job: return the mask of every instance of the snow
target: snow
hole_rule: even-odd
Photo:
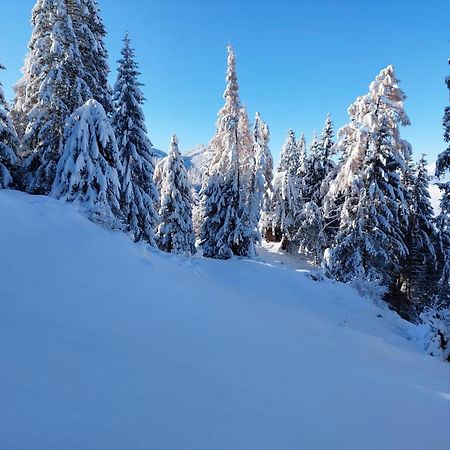
[[[440,190],[436,184],[430,184],[429,188],[431,199],[431,203],[434,211],[437,216],[440,212],[440,202],[442,194],[441,190]]]
[[[442,196],[442,192],[439,188],[436,183],[444,183],[448,181],[450,181],[448,177],[443,177],[443,179],[435,179],[437,178],[432,179],[429,186],[429,190],[431,199],[431,204],[433,208],[435,215],[439,215],[441,211],[440,204]]]
[[[346,450],[444,450],[450,448],[450,366],[425,354],[407,337],[415,332],[414,327],[357,295],[351,288],[330,281],[314,282],[303,268],[277,264],[263,252],[259,261],[240,260],[220,261],[167,255],[131,242],[125,235],[103,230],[84,218],[70,205],[48,198],[0,190],[0,343],[0,448],[7,450],[127,450],[297,450],[301,449]]]
[[[259,260],[275,267],[284,267],[300,271],[308,271],[313,272],[318,270],[306,260],[305,257],[297,253],[287,253],[281,249],[281,243],[263,241],[261,245],[258,249]]]
[[[206,147],[202,144],[195,147],[189,151],[184,154],[183,153],[184,163],[187,170],[191,170],[193,168],[200,168],[203,164],[205,156]]]
[[[201,187],[204,180],[204,175],[203,166],[207,163],[209,155],[207,148],[203,145],[199,145],[193,149],[184,154],[183,153],[183,158],[185,166],[188,171],[188,175],[190,180],[196,191],[196,192],[200,192]]]

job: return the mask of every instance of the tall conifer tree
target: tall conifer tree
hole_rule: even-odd
[[[259,113],[256,113],[254,127],[254,139],[257,166],[257,183],[263,183],[263,193],[261,201],[261,208],[260,227],[262,235],[265,237],[272,227],[273,205],[273,158],[269,146],[270,136],[269,127],[261,118]],[[262,175],[262,180],[258,178]]]
[[[373,295],[381,295],[391,289],[391,293],[395,290],[394,286],[400,269],[408,253],[404,240],[404,226],[408,220],[408,209],[405,199],[405,187],[401,181],[401,171],[405,169],[404,152],[406,143],[400,139],[399,126],[410,124],[403,107],[405,96],[398,86],[398,81],[392,66],[387,66],[371,85],[369,94],[358,99],[349,109],[351,121],[340,133],[341,144],[344,148],[345,161],[329,192],[334,199],[343,194],[345,199],[342,209],[340,225],[336,245],[327,256],[328,272],[338,280],[355,284],[361,291]],[[406,314],[404,306],[391,295],[390,300],[399,311]]]
[[[247,217],[249,206],[247,202],[248,196],[248,182],[250,178],[246,170],[248,166],[246,156],[251,153],[252,149],[247,148],[248,143],[246,137],[248,131],[245,126],[245,120],[242,116],[242,109],[238,93],[238,85],[236,71],[236,59],[233,49],[228,47],[228,68],[226,80],[227,84],[224,95],[225,105],[219,112],[216,133],[209,145],[212,154],[208,177],[202,189],[203,221],[201,238],[204,256],[221,259],[230,259],[233,255],[252,257],[255,253],[255,232],[251,227]]]
[[[434,223],[434,215],[430,200],[429,187],[429,178],[427,170],[427,161],[423,155],[417,165],[410,189],[410,198],[409,221],[405,241],[408,248],[408,255],[403,273],[405,280],[405,288],[407,296],[411,304],[411,319],[416,319],[425,306],[429,305],[436,291],[436,286],[440,278],[437,274],[437,253],[435,247],[437,234]]]
[[[178,138],[174,135],[171,141],[171,147],[167,157],[162,160],[157,167],[157,172],[156,177],[159,181],[160,195],[160,203],[159,214],[161,218],[157,233],[157,242],[160,249],[167,252],[171,252],[179,254],[190,255],[196,253],[195,244],[195,236],[192,219],[193,191],[181,154],[178,147]]]
[[[155,246],[155,233],[158,222],[158,215],[155,208],[159,200],[159,195],[153,179],[156,157],[150,140],[148,136],[142,106],[145,99],[141,90],[142,84],[137,80],[140,74],[133,49],[127,33],[124,39],[124,46],[122,50],[122,57],[119,61],[118,77],[114,89],[114,100],[115,110],[112,120],[112,124],[117,140],[121,164],[123,169],[121,179],[121,208],[125,225],[125,229],[134,241],[143,240]]]
[[[439,286],[439,292],[440,302],[450,308],[450,290],[449,286],[450,278],[450,182],[442,182],[438,184],[442,194],[440,202],[440,213],[436,220],[437,225],[440,233],[440,243],[439,247],[441,256],[439,259],[442,276]],[[436,164],[436,177],[440,178],[450,171],[450,106],[446,106],[444,112],[443,120],[444,136],[444,140],[447,144],[447,148],[443,152],[439,154]],[[445,82],[450,94],[450,76],[445,78]],[[450,59],[447,61],[450,63]]]
[[[421,317],[422,321],[430,325],[431,331],[430,335],[429,350],[431,354],[437,355],[450,362],[450,182],[442,182],[438,184],[442,194],[440,205],[440,213],[435,221],[438,231],[437,241],[435,245],[437,252],[438,273],[440,277],[437,288],[432,307],[425,311]],[[450,171],[450,105],[445,107],[443,119],[444,139],[447,144],[447,148],[439,155],[436,164],[436,176],[440,178]],[[445,80],[446,85],[450,94],[450,75]]]
[[[288,249],[293,239],[296,232],[295,226],[298,212],[300,193],[300,179],[299,175],[302,165],[302,155],[301,150],[296,140],[294,131],[290,129],[282,149],[280,162],[275,175],[274,180],[273,211],[273,226],[275,239],[281,241],[284,249]]]
[[[38,0],[32,12],[33,33],[29,45],[29,54],[27,55],[23,78],[19,83],[21,95],[26,95],[15,102],[15,108],[20,108],[15,116],[20,119],[19,128],[24,130],[22,149],[26,156],[24,163],[25,187],[30,193],[46,194],[50,191],[55,175],[55,169],[62,152],[65,122],[74,110],[91,98],[92,94],[84,79],[84,68],[70,17],[63,0]]]
[[[19,148],[19,143],[17,135],[13,125],[8,115],[9,111],[9,107],[4,94],[1,82],[0,83],[0,189],[16,187],[18,182],[18,172],[19,160],[18,156]],[[4,70],[4,66],[0,64],[0,70]]]
[[[108,53],[105,44],[106,30],[100,12],[97,0],[65,0],[67,5],[68,12],[72,19],[74,32],[77,39],[79,49],[84,69],[84,78],[92,93],[93,98],[100,103],[109,115],[112,111],[112,92],[108,80],[110,69],[108,61]]]
[[[321,263],[327,243],[324,227],[324,223],[321,206],[323,201],[321,188],[327,174],[328,164],[326,153],[330,151],[328,147],[325,147],[315,134],[310,147],[309,155],[306,160],[304,174],[302,178],[301,202],[298,214],[296,218],[296,222],[298,229],[295,240],[299,247],[299,251],[308,257],[310,261],[317,265]]]

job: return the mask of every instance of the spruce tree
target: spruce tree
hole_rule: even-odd
[[[441,274],[442,274],[438,297],[440,297],[439,303],[443,304],[450,308],[450,290],[449,286],[450,278],[450,182],[442,182],[438,184],[442,194],[440,202],[440,214],[436,219],[436,223],[440,234],[438,246],[440,253],[438,260]],[[436,177],[440,178],[450,171],[450,106],[447,106],[444,111],[443,121],[444,135],[444,140],[447,144],[447,148],[438,156],[436,164]],[[450,75],[445,80],[446,85],[450,94]],[[450,59],[447,61],[450,63]]]
[[[270,136],[269,127],[261,118],[259,113],[256,113],[254,127],[254,139],[257,168],[257,183],[263,182],[263,193],[261,203],[261,207],[260,228],[262,236],[268,238],[271,233],[272,226],[273,208],[273,158],[269,146]],[[262,180],[259,178],[262,174]]]
[[[209,145],[212,156],[207,178],[202,189],[203,223],[201,233],[201,239],[204,255],[211,258],[228,259],[233,256],[243,256],[250,257],[255,254],[255,231],[250,227],[247,214],[249,206],[247,202],[248,198],[247,192],[249,176],[246,171],[247,165],[246,155],[251,154],[251,149],[246,148],[247,142],[245,124],[242,120],[242,111],[238,93],[238,85],[236,73],[236,61],[234,51],[229,46],[228,55],[227,85],[224,95],[225,105],[219,112],[216,133]]]
[[[329,274],[340,281],[354,283],[362,292],[376,296],[382,295],[390,290],[389,300],[400,313],[407,314],[406,308],[401,299],[397,299],[393,294],[400,269],[408,253],[404,240],[403,230],[408,218],[407,206],[405,202],[405,188],[401,181],[400,174],[405,167],[404,152],[405,143],[400,139],[399,126],[409,124],[409,120],[403,108],[405,94],[400,90],[393,66],[387,66],[371,85],[369,94],[358,99],[349,109],[351,121],[340,133],[341,146],[345,146],[344,151],[345,161],[336,179],[331,186],[329,194],[335,199],[341,194],[346,198],[342,207],[340,226],[334,247],[327,255],[327,268]]]
[[[163,251],[186,255],[190,255],[196,253],[195,244],[195,236],[192,218],[193,192],[182,157],[179,150],[177,137],[174,135],[171,141],[171,147],[167,156],[158,164],[156,177],[159,181],[160,195],[160,203],[159,214],[161,219],[157,232],[157,239],[158,247]]]
[[[439,184],[442,194],[440,205],[440,213],[435,219],[435,223],[437,230],[437,235],[435,241],[435,247],[437,254],[437,274],[440,278],[437,286],[433,304],[438,309],[450,308],[450,223],[450,198],[444,194],[449,193],[445,182],[444,185]]]
[[[294,131],[290,129],[282,149],[280,162],[275,175],[273,184],[274,188],[273,201],[273,222],[272,226],[274,231],[275,239],[282,242],[282,248],[288,250],[296,232],[295,227],[298,210],[298,202],[300,193],[299,186],[299,175],[302,165],[302,155],[297,144]]]
[[[249,177],[253,171],[255,164],[255,155],[254,138],[250,126],[248,114],[246,107],[242,106],[239,111],[238,129],[239,157],[241,164],[242,172],[245,177]],[[248,182],[249,180],[245,178],[244,182]]]
[[[319,203],[321,208],[323,224],[324,228],[323,233],[324,244],[327,248],[331,246],[338,231],[341,208],[344,200],[342,197],[334,199],[332,210],[329,210],[326,200],[331,184],[336,177],[339,171],[339,165],[332,159],[338,153],[338,148],[334,140],[334,130],[333,123],[328,113],[320,140],[320,145],[322,165],[324,169],[324,178],[321,185],[319,195]]]
[[[100,103],[108,114],[112,113],[112,93],[108,82],[108,78],[110,71],[108,60],[108,53],[104,42],[106,35],[105,27],[101,17],[97,0],[66,0],[68,12],[72,19],[74,32],[77,39],[78,44],[84,69],[84,78],[92,93],[92,97]]]
[[[334,141],[334,126],[329,113],[326,118],[325,124],[320,138],[320,142],[321,154],[324,166],[328,166],[327,172],[333,169],[335,165],[332,158],[336,153],[336,149]]]
[[[26,82],[26,96],[14,105],[21,108],[16,117],[25,117],[26,127],[22,145],[22,150],[27,156],[24,162],[25,183],[28,193],[47,194],[50,190],[55,177],[55,169],[62,151],[65,122],[75,109],[93,96],[83,78],[84,70],[71,20],[63,0],[38,0],[33,10],[32,17],[33,32],[31,37],[24,75],[20,85],[22,90]],[[20,128],[25,124],[19,123]]]
[[[420,321],[429,326],[430,332],[427,337],[426,348],[429,353],[450,362],[450,256],[450,210],[448,209],[450,205],[450,199],[446,194],[450,193],[450,189],[447,188],[447,183],[442,183],[441,190],[443,194],[440,203],[441,209],[440,213],[435,219],[435,223],[437,232],[434,243],[434,247],[436,251],[437,269],[435,274],[428,280],[433,287],[434,297],[426,302],[425,308],[420,317]]]
[[[313,139],[310,145],[309,150],[309,154],[306,160],[306,169],[302,178],[302,183],[303,187],[302,192],[302,197],[303,203],[307,203],[313,200],[319,207],[322,203],[321,194],[321,185],[326,176],[326,167],[320,142],[315,133]]]
[[[155,208],[159,199],[159,194],[153,179],[156,157],[147,133],[144,114],[142,108],[145,99],[141,90],[142,84],[137,80],[140,74],[135,58],[135,54],[127,34],[124,39],[124,46],[122,50],[122,57],[119,61],[118,77],[114,89],[114,100],[115,110],[112,120],[112,124],[118,144],[121,164],[123,168],[121,179],[121,208],[126,231],[134,241],[145,241],[155,246],[155,233],[158,222],[158,215]]]
[[[9,115],[11,119],[17,134],[20,143],[22,141],[24,136],[27,125],[27,119],[26,114],[24,109],[24,105],[26,100],[26,92],[28,84],[28,80],[29,74],[25,74],[25,69],[28,65],[27,61],[28,55],[25,61],[25,63],[22,69],[21,69],[24,73],[20,80],[17,81],[13,88],[14,90],[15,96]]]
[[[294,238],[295,241],[298,245],[299,252],[307,257],[308,260],[313,264],[319,266],[322,262],[324,253],[328,244],[324,230],[325,226],[321,208],[317,204],[315,201],[312,200],[304,204],[301,211],[296,220],[298,227],[297,233]]]
[[[4,189],[17,187],[18,181],[18,176],[17,176],[19,161],[18,155],[19,149],[19,143],[17,135],[13,125],[8,115],[9,111],[9,107],[4,94],[1,82],[0,83],[0,189]],[[0,64],[0,70],[4,70],[4,66]]]
[[[436,277],[437,271],[437,256],[435,247],[436,237],[436,232],[434,224],[434,215],[430,200],[429,187],[429,178],[427,170],[427,161],[423,155],[416,167],[414,178],[411,175],[410,194],[409,222],[405,240],[408,250],[408,255],[403,273],[405,280],[405,287],[407,296],[411,304],[411,315],[416,319],[425,306],[429,306],[434,295],[436,286],[439,281],[439,276]]]
[[[443,182],[438,184],[442,194],[440,205],[440,213],[435,221],[438,231],[437,239],[435,245],[437,251],[438,273],[440,277],[437,287],[432,306],[422,314],[421,320],[430,325],[431,330],[430,335],[430,346],[429,351],[433,354],[437,354],[450,362],[450,182]],[[436,164],[436,176],[439,178],[450,171],[450,106],[447,106],[444,111],[443,121],[444,135],[444,139],[447,144],[447,148],[439,155]],[[445,81],[447,87],[450,93],[450,76],[448,76]]]
[[[235,236],[240,243],[240,255],[252,257],[256,256],[256,252],[255,243],[260,243],[261,237],[259,226],[264,185],[263,176],[264,169],[261,165],[261,152],[258,152],[250,126],[247,111],[245,107],[241,107],[239,116],[238,133],[240,167],[239,180],[241,196],[241,206],[239,217],[238,225],[235,232]]]
[[[107,116],[101,104],[93,100],[89,100],[86,104],[76,110],[68,120],[66,131],[64,152],[58,163],[56,175],[51,194],[56,198],[77,204],[88,216],[92,220],[111,228],[120,228],[118,220],[121,216],[120,209],[120,183],[121,165],[115,137]]]
[[[295,132],[291,129],[289,129],[286,139],[281,152],[281,156],[280,163],[278,169],[279,172],[287,171],[290,174],[295,177],[298,176],[299,172],[304,164],[304,159],[303,159],[305,155],[296,140]]]
[[[323,169],[323,179],[319,193],[321,206],[325,197],[329,189],[330,184],[337,174],[336,163],[332,158],[336,155],[337,149],[334,140],[334,130],[330,115],[328,113],[325,123],[319,142],[319,152],[320,164]]]
[[[324,154],[325,151],[316,135],[315,134],[310,147],[309,155],[306,160],[304,173],[302,178],[301,201],[300,207],[296,218],[296,222],[298,230],[294,239],[299,247],[299,251],[306,256],[314,264],[319,265],[322,261],[323,254],[327,246],[327,242],[324,230],[324,222],[321,208],[322,204],[321,187],[326,175],[326,162]]]
[[[298,156],[296,158],[296,162],[293,167],[297,167],[296,174],[298,177],[302,178],[305,176],[306,170],[307,157],[308,159],[306,140],[303,132],[297,144],[296,152]]]
[[[447,148],[443,152],[439,154],[436,164],[436,176],[439,178],[447,172],[450,171],[450,106],[446,106],[444,112],[443,120],[444,136],[444,140],[447,144]],[[445,80],[446,85],[450,93],[450,75]],[[450,65],[450,58],[448,61]],[[450,185],[449,188],[450,191]]]
[[[296,206],[297,214],[301,211],[303,207],[308,200],[307,186],[306,181],[308,174],[308,162],[309,158],[307,150],[307,146],[305,136],[303,132],[300,138],[297,143],[296,154],[295,160],[294,167],[295,174],[293,175],[295,179],[296,193],[295,192],[296,202]]]

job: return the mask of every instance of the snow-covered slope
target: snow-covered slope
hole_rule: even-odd
[[[184,154],[183,155],[184,161],[186,169],[189,170],[195,167],[199,169],[202,165],[205,158],[205,153],[206,147],[203,145],[199,145]]]
[[[6,450],[312,450],[445,450],[450,448],[450,366],[428,356],[407,339],[409,325],[388,311],[380,310],[347,288],[327,281],[315,282],[305,272],[263,261],[216,261],[169,256],[133,244],[122,234],[102,231],[67,205],[45,198],[1,191],[0,204],[0,448]]]

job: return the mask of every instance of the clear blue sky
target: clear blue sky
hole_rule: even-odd
[[[150,134],[155,146],[166,150],[171,133],[177,132],[183,150],[208,142],[214,131],[217,110],[221,107],[226,63],[226,44],[231,41],[237,53],[241,99],[247,106],[251,116],[258,110],[269,124],[272,132],[272,151],[277,158],[288,127],[292,127],[299,134],[304,131],[309,141],[314,130],[321,131],[326,114],[330,112],[337,128],[347,121],[347,107],[356,97],[366,93],[369,84],[384,66],[393,64],[408,96],[406,107],[413,125],[402,133],[412,143],[416,155],[426,151],[431,162],[443,148],[441,120],[444,106],[448,103],[448,93],[444,85],[444,77],[448,74],[450,1],[446,0],[366,0],[314,1],[292,0],[125,0],[99,0],[108,33],[107,43],[111,59],[111,68],[115,70],[124,30],[129,30],[141,67],[144,91],[148,101],[145,107]],[[1,0],[2,24],[0,31],[0,60],[9,69],[0,74],[8,95],[12,97],[11,87],[18,78],[30,34],[29,19],[34,0]]]

